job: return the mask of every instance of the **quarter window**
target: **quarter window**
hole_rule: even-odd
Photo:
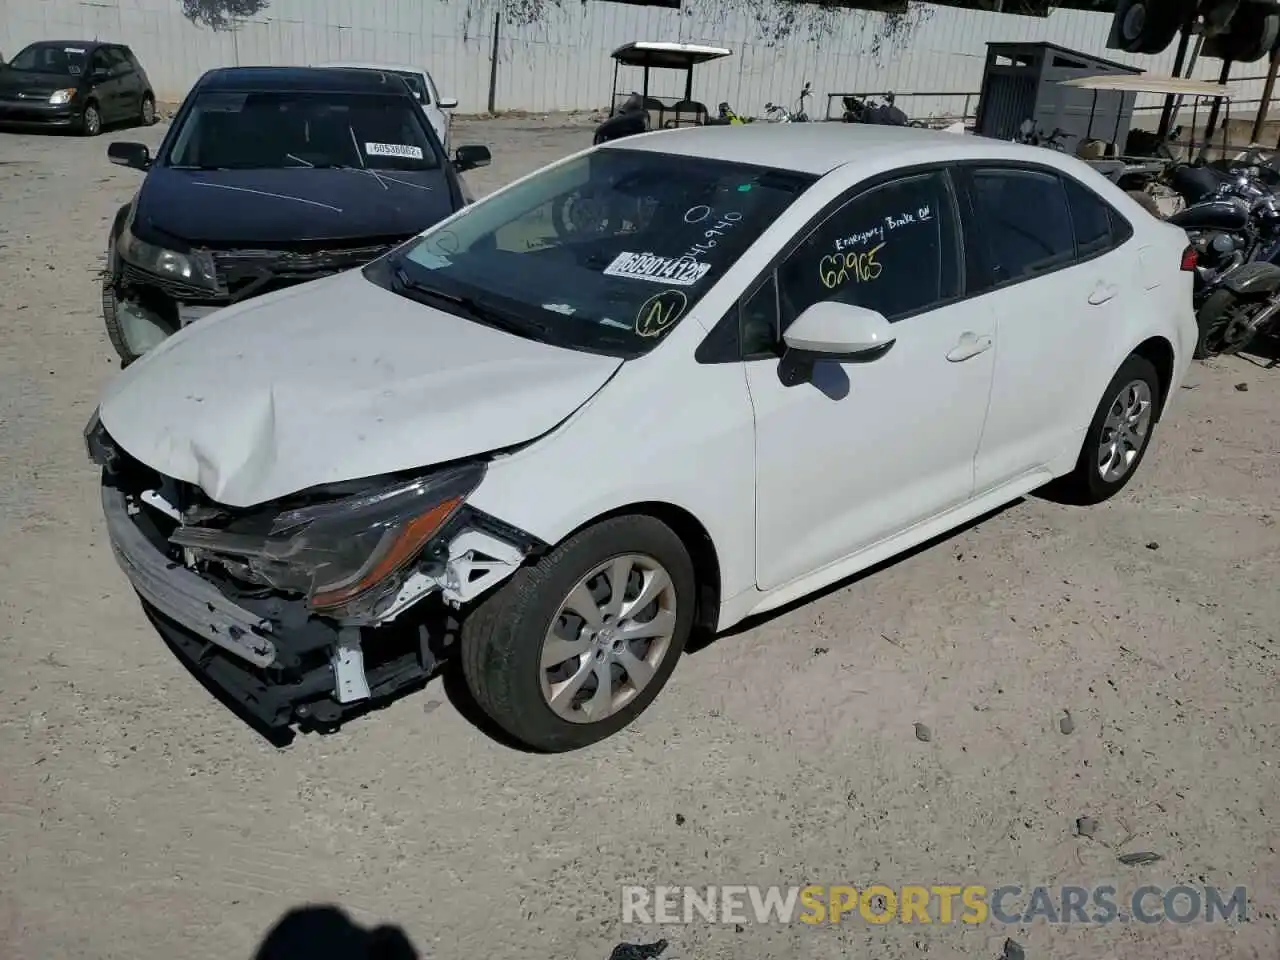
[[[1074,230],[1078,257],[1085,258],[1106,250],[1114,244],[1111,208],[1089,189],[1069,178],[1064,177],[1063,181]]]
[[[892,322],[937,306],[958,296],[961,289],[959,240],[948,181],[944,172],[932,172],[887,183],[855,197],[831,215],[803,241],[778,270],[778,287],[782,330],[802,311],[816,302],[835,301],[876,310]]]
[[[985,239],[995,284],[1025,279],[1070,263],[1075,258],[1075,240],[1063,182],[1057,175],[1024,170],[976,170],[972,180],[975,211],[982,235]]]

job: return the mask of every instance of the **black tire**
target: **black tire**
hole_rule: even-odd
[[[1094,505],[1109,499],[1125,487],[1133,477],[1145,456],[1157,423],[1163,396],[1158,373],[1153,364],[1144,357],[1134,354],[1127,358],[1106,388],[1085,437],[1075,469],[1052,485],[1052,492],[1064,501],[1080,505]],[[1113,407],[1121,398],[1121,394],[1134,382],[1145,383],[1151,399],[1151,410],[1148,426],[1134,457],[1123,474],[1113,481],[1104,478],[1098,466],[1098,453],[1101,448],[1106,421]]]
[[[109,340],[120,358],[122,370],[139,358],[130,351],[120,325],[118,314],[118,305],[112,281],[104,279],[102,290],[102,300],[104,321]]]
[[[1173,42],[1182,26],[1190,17],[1195,8],[1195,0],[1120,0],[1115,13],[1116,22],[1120,27],[1120,47],[1129,53],[1156,54],[1164,52]]]
[[[78,127],[81,135],[87,137],[96,137],[102,132],[102,120],[98,105],[95,101],[89,101],[84,108],[79,119]]]
[[[143,96],[140,107],[139,122],[140,126],[149,126],[154,125],[157,119],[154,98],[149,92]]]
[[[1205,55],[1240,63],[1255,62],[1268,56],[1275,47],[1280,36],[1280,15],[1267,5],[1245,3],[1241,5],[1232,18],[1229,32],[1220,35],[1207,42],[1204,51]]]
[[[479,707],[508,734],[532,748],[545,752],[560,752],[582,748],[614,734],[632,722],[658,695],[679,661],[694,621],[696,582],[692,561],[681,539],[658,519],[641,515],[615,517],[581,531],[546,554],[537,563],[520,570],[468,615],[462,626],[460,659],[463,675]],[[676,623],[668,649],[651,680],[625,706],[600,721],[575,723],[556,715],[542,693],[542,642],[562,602],[590,570],[612,558],[633,553],[652,557],[668,572],[676,597]]]
[[[1197,314],[1199,333],[1194,353],[1194,359],[1202,360],[1228,353],[1235,353],[1247,345],[1247,341],[1239,344],[1225,340],[1224,336],[1232,325],[1246,319],[1260,306],[1256,299],[1242,298],[1231,290],[1223,288],[1215,291],[1207,297]]]

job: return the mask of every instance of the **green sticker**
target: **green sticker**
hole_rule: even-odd
[[[742,184],[737,188],[738,192],[749,192],[752,188],[752,184]]]

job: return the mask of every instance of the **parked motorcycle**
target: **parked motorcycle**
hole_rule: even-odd
[[[1171,172],[1170,183],[1189,204],[1169,218],[1169,222],[1185,229],[1197,257],[1194,300],[1200,334],[1194,355],[1199,359],[1239,353],[1260,334],[1271,331],[1280,312],[1280,201],[1262,179],[1241,166],[1223,170],[1205,166],[1183,165]]]
[[[811,97],[811,84],[806,81],[796,101],[796,109],[792,111],[781,105],[767,102],[765,106],[765,116],[771,122],[787,123],[796,122],[809,122],[806,106],[807,99]]]
[[[913,124],[902,110],[896,107],[894,94],[890,93],[885,96],[885,101],[882,105],[872,99],[853,96],[842,97],[843,109],[842,122],[900,126],[922,126],[922,124]]]

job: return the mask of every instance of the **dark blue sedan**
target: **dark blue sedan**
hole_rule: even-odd
[[[205,74],[190,92],[154,157],[143,143],[111,143],[108,153],[112,162],[147,172],[134,200],[120,209],[111,228],[103,293],[104,316],[110,339],[126,365],[182,327],[224,306],[367,263],[471,202],[459,173],[490,162],[486,146],[463,146],[449,159],[414,96],[399,76],[374,70],[245,67],[216,69]]]

